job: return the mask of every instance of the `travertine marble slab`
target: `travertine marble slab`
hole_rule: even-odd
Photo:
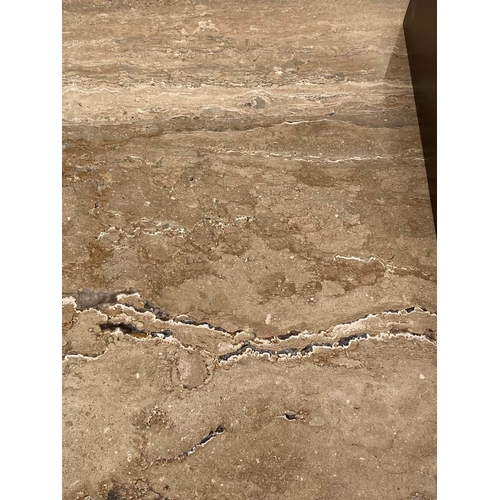
[[[64,499],[236,499],[435,499],[436,241],[402,26],[407,0],[329,1],[144,1],[64,0],[63,5],[63,292]]]

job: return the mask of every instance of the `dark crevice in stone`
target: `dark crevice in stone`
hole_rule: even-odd
[[[351,341],[361,339],[367,339],[369,335],[368,333],[356,333],[358,334],[349,335],[351,336],[341,338],[337,343],[338,346],[347,347],[350,343]]]
[[[437,340],[437,333],[434,331],[430,329],[428,329],[424,332],[424,336],[428,339],[434,342],[438,341]]]
[[[122,498],[119,494],[118,489],[115,487],[113,487],[113,489],[109,491],[108,496],[107,494],[106,500],[121,500]]]
[[[402,327],[404,328],[393,327],[389,332],[391,334],[397,335],[398,334],[409,334],[413,336],[418,336],[422,337],[422,336],[433,342],[437,342],[437,334],[432,329],[428,329],[423,333],[416,333],[411,331],[407,328]]]
[[[102,331],[114,330],[121,329],[122,333],[129,334],[146,334],[147,332],[143,330],[137,329],[134,325],[127,323],[104,323],[99,325]]]
[[[144,305],[144,309],[154,314],[157,319],[163,320],[167,320],[170,318],[170,314],[148,301],[146,301]]]
[[[222,327],[213,325],[205,321],[198,322],[194,320],[190,319],[185,319],[175,318],[175,321],[186,325],[199,326],[203,326],[207,327],[212,330],[224,333],[230,335],[236,335],[244,330],[239,330],[231,331],[227,330]]]
[[[62,296],[69,297],[74,297],[77,310],[81,310],[91,309],[102,304],[111,304],[109,305],[121,304],[116,297],[121,294],[132,294],[136,292],[130,290],[118,292],[95,291],[85,287],[83,290],[76,292],[65,292]],[[157,320],[166,321],[174,321],[180,324],[205,327],[214,331],[220,332],[232,336],[234,336],[245,331],[240,329],[231,331],[219,326],[215,326],[205,321],[197,321],[190,318],[182,318],[176,317],[150,302],[146,301],[143,307],[139,307],[128,304],[122,304],[123,306],[128,307],[139,313],[151,312]],[[124,334],[147,336],[147,335],[165,337],[173,335],[170,330],[164,330],[157,332],[148,332],[137,329],[134,325],[126,323],[113,324],[111,323],[105,323],[100,327],[103,330],[121,329]],[[372,317],[378,314],[400,314],[404,312],[409,314],[415,312],[426,312],[430,314],[436,315],[436,312],[432,312],[421,306],[413,306],[403,309],[388,309],[378,313],[371,312],[361,317],[351,321],[346,321],[335,326],[349,325]],[[305,333],[298,330],[291,330],[286,333],[273,337],[278,340],[286,340],[292,337]],[[340,340],[339,346],[343,346],[343,342],[350,343],[350,336]],[[357,333],[351,339],[364,338],[365,333]],[[436,341],[435,335],[432,331],[433,337],[427,337],[431,340]],[[392,331],[389,333],[406,333],[402,330],[396,332]],[[296,349],[289,349],[288,351],[298,351]],[[284,355],[288,353],[281,351]]]
[[[222,433],[226,429],[221,425],[219,425],[215,430],[211,430],[209,434],[205,437],[196,445],[194,446],[199,446],[205,444],[217,435]]]
[[[225,427],[222,425],[218,425],[215,429],[211,429],[209,433],[202,439],[197,443],[187,450],[173,457],[169,458],[161,458],[156,461],[166,464],[179,460],[183,459],[194,453],[199,446],[203,446],[213,439],[218,435],[222,434],[225,430]]]
[[[285,340],[291,338],[291,337],[300,335],[303,332],[296,330],[290,330],[288,333],[279,335],[274,338],[276,338],[280,340]]]
[[[259,348],[253,345],[248,341],[244,342],[241,347],[234,351],[220,356],[217,358],[221,361],[226,361],[235,356],[241,355],[249,350],[258,354],[265,354],[281,356],[298,356],[308,354],[312,352],[314,348],[323,347],[331,348],[336,347],[348,347],[352,341],[370,338],[368,333],[361,333],[345,337],[336,342],[312,343],[302,348],[287,348],[279,350]]]
[[[140,330],[133,325],[129,323],[111,323],[107,322],[99,325],[102,331],[115,331],[120,330],[122,333],[134,336],[142,336],[146,337],[149,336],[163,338],[169,337],[173,335],[173,331],[166,329],[155,332],[148,332],[144,330]]]
[[[258,354],[267,354],[271,356],[300,356],[309,354],[313,352],[314,348],[326,347],[327,348],[348,348],[351,342],[356,341],[369,339],[371,334],[364,332],[344,337],[335,342],[318,342],[309,344],[301,348],[267,349],[257,347],[249,341],[245,341],[239,348],[234,351],[218,356],[218,361],[226,361],[233,357],[245,354],[248,351],[254,352]],[[120,331],[125,334],[140,338],[151,337],[164,338],[173,336],[173,332],[167,329],[157,332],[148,332],[138,329],[133,325],[125,323],[104,323],[100,325],[101,331]],[[394,335],[403,334],[408,334],[417,337],[424,337],[435,343],[437,338],[435,331],[429,329],[422,334],[416,333],[411,331],[406,328],[401,328],[393,327],[389,333]]]

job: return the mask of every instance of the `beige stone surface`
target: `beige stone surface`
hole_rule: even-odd
[[[429,500],[435,498],[436,242],[402,26],[406,0],[321,1],[144,1],[64,0],[63,5],[63,499],[368,499]]]

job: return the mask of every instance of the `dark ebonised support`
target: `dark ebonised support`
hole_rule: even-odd
[[[437,5],[436,0],[411,0],[404,21],[404,29],[416,104],[423,150],[425,159],[430,195],[435,227],[437,233]]]

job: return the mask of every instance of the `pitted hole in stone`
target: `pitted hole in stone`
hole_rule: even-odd
[[[261,96],[257,95],[257,96],[252,97],[249,101],[245,103],[245,106],[254,108],[255,109],[263,109],[267,107],[268,103],[266,99],[265,99]]]
[[[282,414],[278,415],[277,414],[277,418],[282,418],[290,422],[292,422],[300,420],[304,418],[303,414],[295,412],[296,411],[287,411]]]

